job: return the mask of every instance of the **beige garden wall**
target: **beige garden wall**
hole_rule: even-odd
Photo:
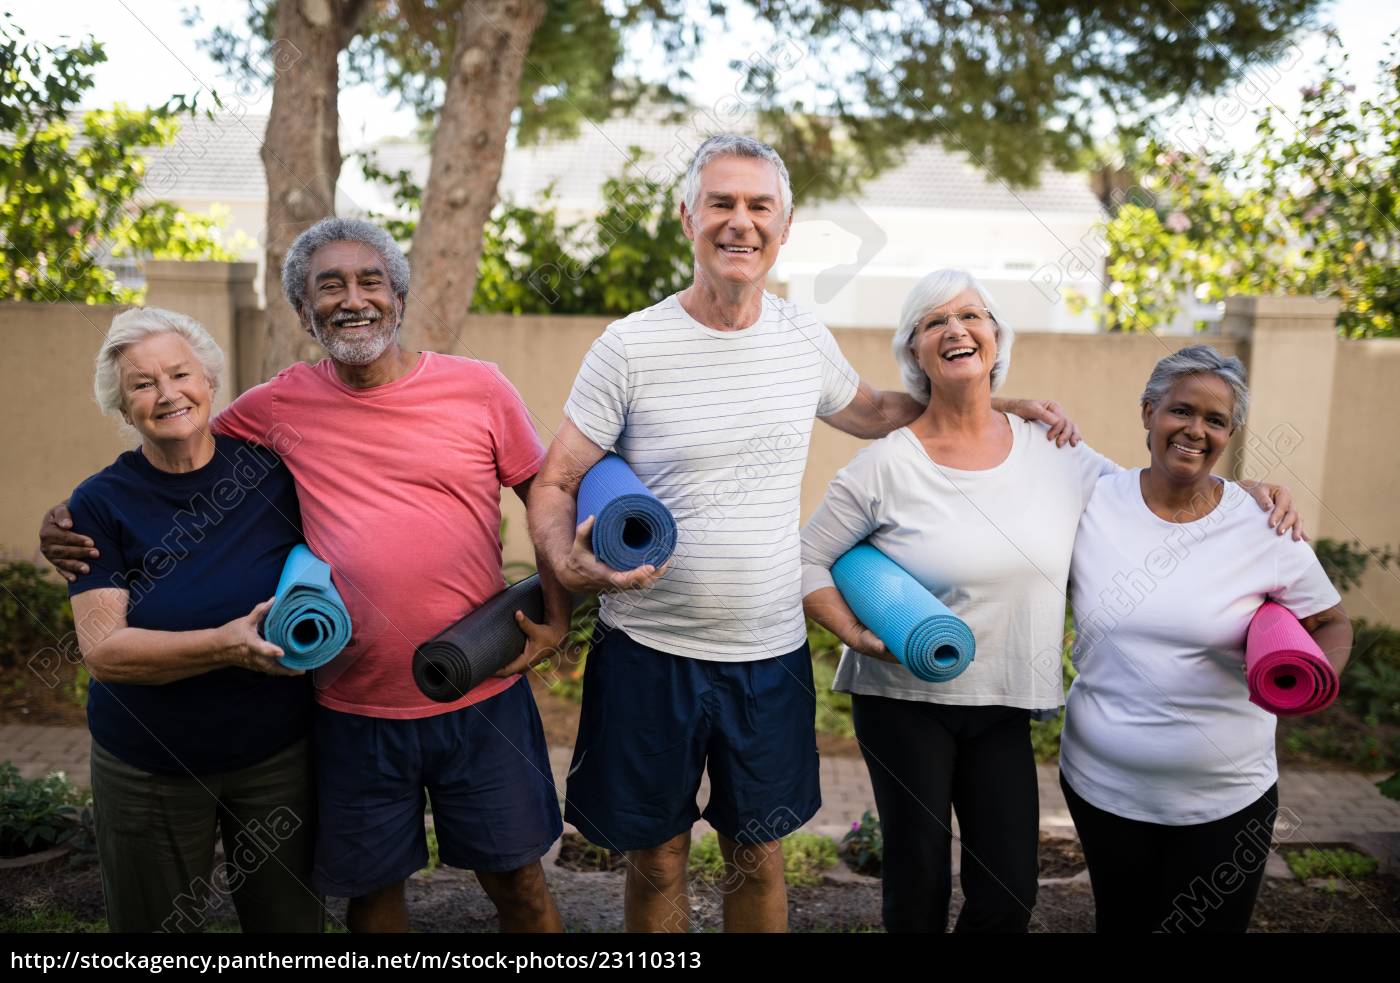
[[[1294,487],[1315,534],[1359,540],[1372,546],[1400,545],[1400,514],[1391,506],[1400,481],[1400,442],[1390,425],[1400,369],[1400,341],[1338,342],[1326,319],[1334,315],[1287,299],[1233,302],[1227,317],[1232,333],[1211,343],[1250,362],[1258,405],[1254,429],[1240,436],[1224,472],[1244,470]],[[0,325],[11,357],[6,387],[0,390],[0,425],[5,482],[0,495],[0,550],[33,557],[41,511],[124,449],[114,425],[99,416],[90,396],[92,357],[116,308],[58,305],[0,304]],[[1064,404],[1094,448],[1129,467],[1146,463],[1137,398],[1154,363],[1165,354],[1198,340],[1187,337],[1019,334],[1005,395],[1053,398]],[[519,389],[546,443],[562,418],[563,404],[583,354],[608,323],[607,318],[479,316],[472,319],[456,352],[497,363]],[[256,376],[257,319],[249,307],[251,264],[159,264],[151,289],[151,302],[195,310],[227,348],[236,378],[246,383]],[[857,451],[862,443],[817,423],[803,491],[804,520],[819,502],[829,480]],[[878,387],[898,387],[888,330],[841,329],[835,333],[843,351],[862,376]],[[1400,624],[1400,575],[1373,571],[1347,604],[1359,615]],[[531,559],[524,515],[514,495],[505,495],[507,559]],[[1280,454],[1270,451],[1280,426],[1295,436]]]

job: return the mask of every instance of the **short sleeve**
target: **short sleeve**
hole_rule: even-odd
[[[565,406],[565,414],[589,440],[605,451],[613,451],[625,427],[629,398],[627,352],[619,332],[610,326],[590,347],[583,361]]]
[[[859,387],[859,375],[846,359],[830,330],[824,325],[818,324],[817,343],[822,355],[822,379],[821,392],[816,415],[820,418],[834,414],[848,406],[855,397]]]
[[[874,464],[877,447],[873,445],[859,452],[856,458],[833,479],[821,504],[803,529],[801,535],[802,589],[803,597],[823,588],[836,586],[829,570],[840,557],[875,531],[879,524],[880,493],[877,469]]]
[[[212,424],[214,434],[233,437],[264,446],[271,446],[270,436],[276,427],[274,407],[274,393],[277,380],[275,378],[246,391],[216,416]]]
[[[83,561],[89,566],[89,573],[80,575],[68,585],[69,597],[94,589],[107,588],[127,589],[127,582],[120,522],[104,504],[100,496],[91,493],[81,485],[70,498],[68,505],[74,531],[90,538],[100,554],[97,558]]]
[[[1269,598],[1287,608],[1300,620],[1340,604],[1340,595],[1330,581],[1310,545],[1305,542],[1295,542],[1291,536],[1278,536],[1272,530],[1268,533],[1273,542],[1275,587],[1269,591]]]
[[[517,390],[496,366],[489,365],[494,380],[490,411],[490,426],[498,478],[503,486],[512,487],[532,477],[537,473],[544,458],[544,449],[532,424],[527,408]]]
[[[1079,474],[1083,503],[1087,504],[1099,479],[1107,475],[1114,474],[1122,469],[1117,463],[1095,451],[1082,441],[1077,447],[1056,449],[1071,453]]]

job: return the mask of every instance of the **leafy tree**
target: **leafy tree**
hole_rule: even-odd
[[[1256,142],[1245,151],[1173,147],[1157,139],[1143,144],[1130,167],[1142,175],[1137,189],[1127,194],[1106,230],[1108,289],[1102,300],[1107,324],[1117,329],[1148,329],[1168,322],[1179,313],[1181,290],[1190,288],[1200,300],[1218,302],[1231,293],[1333,295],[1340,300],[1339,332],[1352,337],[1400,335],[1400,144],[1400,48],[1395,48],[1381,67],[1381,93],[1373,100],[1356,100],[1346,77],[1346,58],[1334,41],[1322,64],[1320,82],[1305,89],[1300,109],[1290,120],[1275,112],[1260,118]]]
[[[746,82],[741,92],[707,111],[698,128],[735,127],[769,137],[788,161],[800,199],[838,196],[897,161],[910,142],[934,140],[970,155],[992,175],[1031,183],[1045,163],[1072,164],[1090,146],[1091,119],[1106,105],[1131,129],[1188,97],[1211,93],[1235,77],[1243,59],[1272,59],[1310,20],[1321,0],[1180,0],[1168,5],[1068,0],[1009,4],[996,0],[855,0],[757,0],[699,5],[672,0],[415,0],[250,0],[248,24],[265,45],[298,38],[308,22],[335,43],[294,45],[300,57],[275,73],[274,111],[267,135],[268,159],[312,154],[322,175],[340,166],[328,139],[332,124],[307,133],[306,114],[278,116],[279,91],[305,78],[334,79],[341,52],[351,73],[398,93],[430,123],[434,150],[414,242],[414,341],[427,347],[451,348],[472,298],[508,135],[514,127],[521,139],[562,130],[634,102],[643,92],[619,71],[632,44],[661,45],[674,83],[685,78],[700,34],[726,36],[728,12],[739,9],[772,26],[780,42],[773,49],[731,37]],[[329,215],[333,196],[318,186],[316,196],[299,195],[305,212],[288,221],[274,194],[269,197],[269,241],[276,244],[309,222],[313,203]],[[266,56],[227,29],[209,38],[212,53],[235,71]],[[333,124],[334,101],[318,97],[316,119]],[[269,245],[269,284],[278,276],[281,255]],[[280,368],[281,351],[269,345],[265,374]]]
[[[78,105],[93,86],[92,70],[106,59],[101,45],[89,38],[70,48],[31,43],[6,15],[0,25],[0,182],[0,300],[124,303],[139,300],[139,293],[120,285],[111,271],[99,265],[106,252],[166,259],[235,259],[220,243],[220,216],[185,213],[168,201],[156,200],[145,190],[146,151],[170,145],[179,129],[178,116],[194,107],[180,95],[158,108],[135,110],[122,107],[85,113],[74,123]]]

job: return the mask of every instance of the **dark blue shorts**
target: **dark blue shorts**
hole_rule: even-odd
[[[484,873],[521,869],[544,855],[563,830],[542,726],[529,685],[522,679],[492,698],[452,712],[426,718],[402,720],[353,715],[317,706],[314,736],[319,815],[313,881],[318,892],[335,897],[357,897],[402,881],[428,864],[424,824],[425,789],[430,798],[441,863]]]
[[[809,820],[820,806],[819,765],[814,726],[815,699],[808,646],[780,657],[740,663],[706,661],[657,651],[599,623],[602,634],[591,649],[586,665],[580,726],[567,785],[566,818],[593,843],[622,851],[655,847],[688,830],[701,815],[721,834],[737,842],[757,843],[780,839]],[[711,794],[702,815],[696,797],[707,764]]]

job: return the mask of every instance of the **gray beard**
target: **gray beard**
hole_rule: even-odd
[[[337,336],[332,327],[329,334],[324,334],[322,325],[313,320],[313,332],[315,337],[335,362],[358,366],[368,365],[380,357],[395,341],[399,328],[398,320],[385,317],[376,322],[374,334],[354,341]]]

